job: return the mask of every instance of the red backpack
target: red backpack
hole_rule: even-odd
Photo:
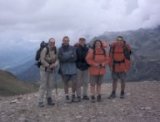
[[[130,60],[131,51],[126,44],[126,43],[127,42],[123,41],[125,43],[119,43],[117,42],[112,45],[110,49],[110,54],[112,57],[114,63],[125,63],[125,59]]]

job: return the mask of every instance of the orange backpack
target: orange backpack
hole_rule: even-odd
[[[112,57],[114,63],[125,63],[125,59],[131,60],[130,59],[131,51],[129,50],[124,40],[124,43],[115,43],[111,46],[110,50],[110,54]]]

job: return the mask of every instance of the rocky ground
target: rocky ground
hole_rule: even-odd
[[[108,96],[111,90],[111,84],[103,84],[103,89],[102,100],[104,101],[97,103],[92,103],[89,101],[83,101],[79,103],[64,103],[64,97],[63,90],[58,90],[58,95],[55,95],[56,104],[54,107],[46,106],[42,108],[37,107],[37,98],[38,94],[36,93],[18,96],[10,97],[0,97],[0,122],[160,122],[160,82],[152,81],[154,82],[149,82],[145,81],[147,82],[128,83],[126,91],[127,91],[125,99],[120,99],[118,93],[116,99],[111,100],[107,99]]]

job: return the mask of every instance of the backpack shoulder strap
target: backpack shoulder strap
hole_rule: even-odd
[[[46,54],[49,54],[49,48],[50,47],[46,46],[47,51]]]
[[[46,55],[49,55],[50,57],[49,48],[48,46],[44,47],[46,48]]]
[[[54,50],[55,54],[57,54],[57,47],[55,45]]]
[[[113,55],[115,51],[115,44],[111,44],[113,45],[110,45],[109,55],[113,54],[111,55]]]
[[[93,51],[93,59],[95,59],[96,52],[94,48],[92,49]]]
[[[126,48],[128,48],[126,42],[127,41],[122,41],[124,42],[123,46],[124,50]]]

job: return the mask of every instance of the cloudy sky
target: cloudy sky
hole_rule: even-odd
[[[140,28],[146,28],[155,27],[160,24],[160,0],[0,0],[0,41],[1,45],[6,45],[6,41],[8,42],[7,45],[19,44],[28,42],[32,43],[36,43],[40,40],[49,40],[47,39],[54,36],[58,43],[60,43],[64,35],[69,35],[72,42],[78,39],[79,36],[83,36],[89,38],[91,38],[97,35],[101,34],[106,31],[113,31],[134,30]]]

